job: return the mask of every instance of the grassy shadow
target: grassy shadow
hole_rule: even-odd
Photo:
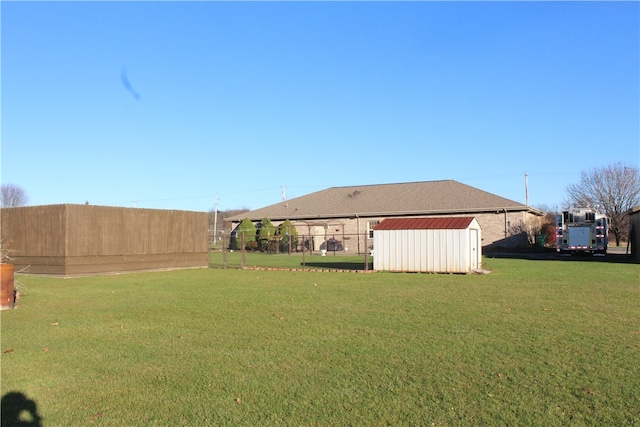
[[[608,253],[603,256],[596,256],[589,254],[561,255],[555,251],[496,251],[483,254],[487,258],[520,259],[544,261],[547,260],[574,262],[595,262],[629,264],[634,263],[633,257],[624,253]]]
[[[365,266],[364,262],[343,262],[337,261],[335,262],[309,262],[305,263],[305,268],[335,269],[344,270],[365,270]],[[370,261],[368,270],[373,270],[373,265]],[[302,266],[302,263],[299,264]]]

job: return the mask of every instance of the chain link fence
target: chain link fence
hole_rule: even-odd
[[[319,236],[309,236],[275,235],[265,239],[260,239],[226,231],[220,231],[215,238],[210,241],[210,249],[209,264],[210,268],[250,268],[257,267],[261,268],[306,269],[329,269],[367,271],[372,269],[372,248],[373,240],[369,238],[368,233]]]

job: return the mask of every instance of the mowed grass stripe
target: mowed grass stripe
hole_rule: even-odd
[[[489,259],[484,264],[494,271],[490,275],[358,274],[210,269],[64,279],[21,276],[27,290],[16,310],[2,312],[2,394],[17,390],[36,401],[44,425],[344,425],[622,425],[640,422],[640,375],[638,362],[640,331],[640,266],[629,264]]]

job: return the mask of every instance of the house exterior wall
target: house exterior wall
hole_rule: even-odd
[[[51,205],[2,209],[2,241],[12,241],[16,270],[29,266],[27,273],[40,274],[73,275],[152,269],[202,267],[208,266],[207,212],[199,212],[141,209],[83,205]]]
[[[315,245],[314,250],[318,250],[321,242],[332,237],[343,240],[348,253],[362,253],[366,250],[370,250],[374,248],[371,230],[373,226],[386,218],[394,218],[394,216],[387,217],[360,217],[321,219],[304,221],[290,221],[296,228],[298,235],[311,237]],[[535,228],[540,228],[541,218],[531,213],[523,211],[514,212],[496,211],[496,212],[441,215],[433,215],[440,217],[463,216],[474,216],[482,230],[482,237],[481,246],[486,249],[500,248],[507,249],[527,246],[527,237],[521,231],[523,224],[530,224]],[[276,226],[284,221],[275,221],[271,220]],[[421,218],[429,215],[420,215]]]
[[[384,271],[428,272],[435,273],[468,273],[481,267],[481,231],[476,219],[465,229],[426,229],[412,230],[408,229],[392,230],[374,230],[374,244],[375,248],[373,270]]]

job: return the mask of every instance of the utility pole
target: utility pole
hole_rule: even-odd
[[[529,205],[528,188],[528,175],[525,171],[525,205],[527,206]]]
[[[217,245],[217,223],[218,211],[218,207],[219,199],[217,191],[216,193],[214,211],[214,226],[213,237],[214,245]]]

